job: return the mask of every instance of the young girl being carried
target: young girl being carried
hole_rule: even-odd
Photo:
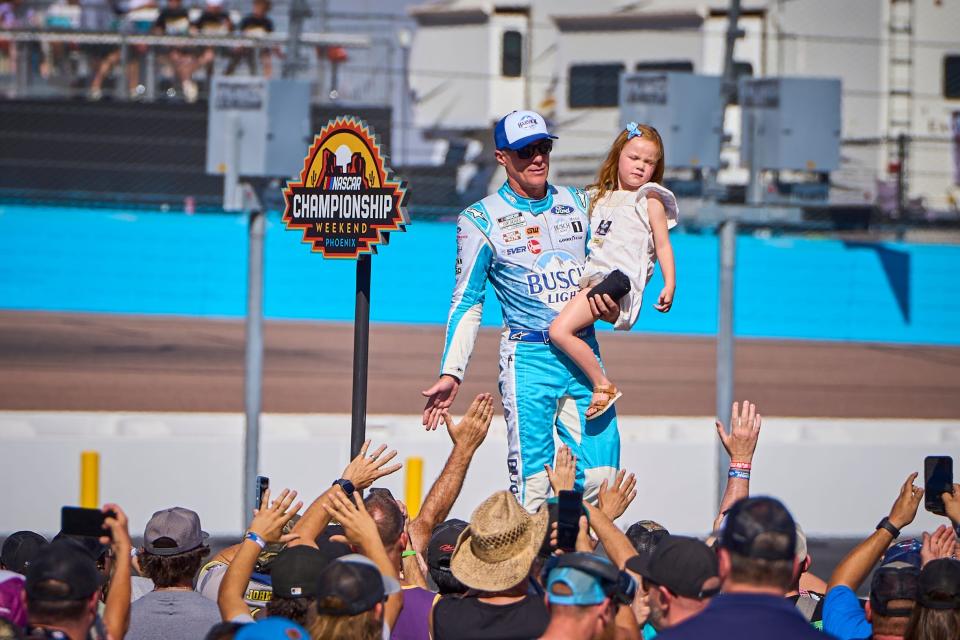
[[[617,330],[630,330],[638,318],[644,288],[651,278],[659,260],[665,284],[654,307],[665,314],[671,308],[676,285],[674,257],[667,230],[677,225],[678,209],[674,194],[659,184],[664,174],[664,154],[662,140],[655,128],[631,122],[617,137],[600,169],[596,183],[587,189],[590,195],[591,237],[588,244],[588,255],[580,283],[581,292],[565,306],[551,325],[549,333],[551,342],[573,360],[591,381],[594,393],[586,413],[588,421],[605,413],[622,394],[608,379],[591,347],[575,334],[594,322],[588,298],[605,294],[620,302],[620,315],[614,326]]]

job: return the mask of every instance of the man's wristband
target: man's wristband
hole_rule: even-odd
[[[749,470],[738,469],[731,467],[728,472],[728,478],[736,478],[740,479],[749,480],[751,475]]]
[[[249,540],[253,542],[259,546],[261,550],[265,548],[267,543],[260,535],[252,531],[248,531],[244,537],[245,540]]]
[[[748,471],[752,469],[752,464],[748,462],[730,462],[730,468],[737,469],[746,470]]]
[[[876,530],[883,529],[890,533],[895,540],[900,536],[901,532],[890,520],[889,517],[884,517],[878,524]]]
[[[408,557],[415,556],[417,555],[417,551],[413,550],[406,550],[401,553],[401,557],[404,558]]]

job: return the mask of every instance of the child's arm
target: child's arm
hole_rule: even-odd
[[[676,277],[674,256],[669,237],[666,212],[664,206],[658,197],[653,193],[647,193],[647,211],[653,235],[656,255],[661,267],[664,280],[664,286],[658,297],[658,302],[653,305],[655,309],[664,313],[668,312],[672,306],[673,299],[676,286]]]

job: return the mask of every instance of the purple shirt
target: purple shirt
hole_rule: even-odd
[[[24,583],[24,576],[10,571],[0,570],[0,617],[9,621],[20,628],[25,627],[27,623],[27,612],[21,598],[21,593]]]
[[[416,586],[404,586],[403,591],[403,607],[391,632],[391,640],[429,640],[429,615],[437,594]]]

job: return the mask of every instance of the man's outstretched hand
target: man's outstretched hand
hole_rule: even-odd
[[[722,422],[718,420],[715,423],[718,435],[732,462],[738,462],[751,463],[757,446],[762,423],[762,418],[756,410],[756,406],[748,401],[744,401],[741,406],[737,401],[733,403],[731,413],[731,429],[729,435]]]
[[[491,393],[482,393],[476,396],[461,421],[455,424],[447,409],[442,412],[442,417],[455,448],[460,447],[471,454],[475,452],[483,442],[486,436],[493,417],[493,398]]]
[[[916,486],[913,483],[918,474],[915,472],[909,475],[901,487],[900,492],[893,506],[889,515],[889,519],[892,524],[899,529],[902,529],[913,522],[924,493],[924,489]]]
[[[427,399],[423,414],[422,424],[429,430],[436,429],[444,413],[452,406],[461,383],[452,376],[444,374],[440,376],[433,386],[421,392]]]
[[[387,451],[387,445],[383,444],[368,455],[368,450],[372,440],[366,440],[362,446],[360,451],[344,470],[341,477],[351,481],[357,490],[365,490],[380,478],[398,471],[402,467],[402,463],[396,463],[389,466],[385,465],[398,454],[395,450]]]

